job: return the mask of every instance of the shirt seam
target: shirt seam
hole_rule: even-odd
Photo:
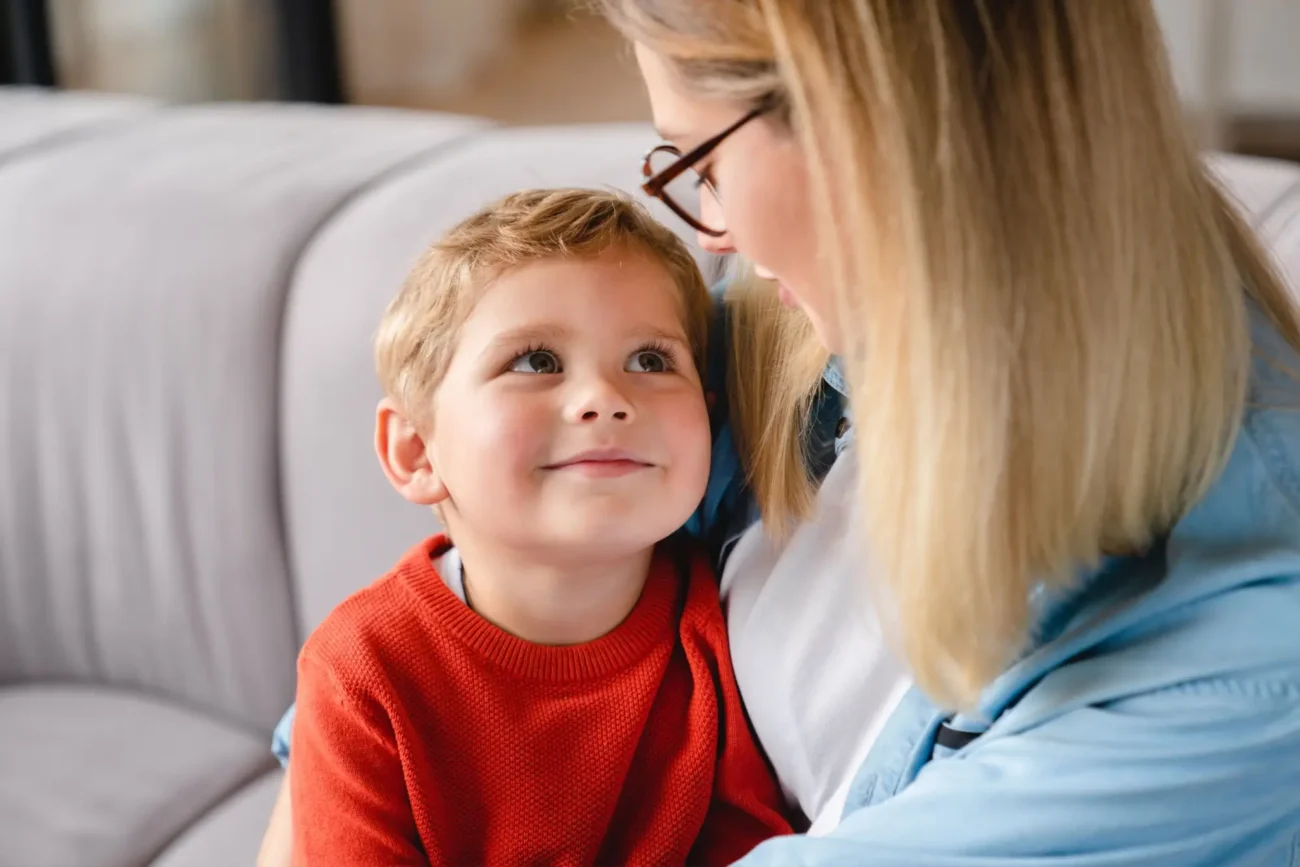
[[[1290,467],[1285,450],[1278,441],[1282,439],[1262,412],[1256,411],[1248,414],[1241,431],[1258,459],[1271,488],[1279,494],[1293,519],[1300,520],[1300,478]],[[1283,470],[1284,478],[1279,477],[1279,470]]]

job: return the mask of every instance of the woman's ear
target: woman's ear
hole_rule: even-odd
[[[434,463],[429,457],[425,442],[412,422],[395,402],[386,397],[379,402],[376,413],[375,450],[383,471],[395,490],[410,502],[422,505],[435,505],[448,498],[449,493]]]

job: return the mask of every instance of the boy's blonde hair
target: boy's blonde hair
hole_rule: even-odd
[[[431,420],[431,397],[445,374],[456,347],[458,331],[491,281],[511,269],[544,259],[591,259],[618,247],[661,263],[677,286],[682,323],[698,370],[703,374],[710,313],[709,294],[698,267],[684,242],[650,215],[646,209],[620,192],[582,189],[542,189],[514,193],[490,205],[455,226],[423,254],[383,316],[374,341],[376,367],[383,389],[418,426]]]
[[[1232,204],[1212,179],[1186,133],[1157,20],[1147,0],[602,0],[618,28],[666,58],[681,83],[697,94],[736,101],[738,113],[775,97],[779,108],[764,121],[786,126],[801,144],[809,164],[817,230],[837,303],[856,420],[864,537],[898,616],[902,646],[918,682],[941,704],[966,707],[1026,647],[1034,617],[1030,593],[1041,582],[1059,589],[1104,552],[1139,550],[1176,522],[1218,476],[1241,424],[1251,364],[1248,304],[1262,310],[1291,345],[1300,347],[1300,322],[1292,299]],[[810,487],[798,448],[820,359],[807,324],[758,293],[745,293],[737,311],[764,327],[742,331],[731,393],[741,446],[766,525],[779,528],[810,513]]]

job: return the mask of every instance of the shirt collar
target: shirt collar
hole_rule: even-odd
[[[823,381],[843,397],[847,399],[849,395],[849,391],[843,369],[843,365],[839,356],[831,356],[823,371],[822,377]]]

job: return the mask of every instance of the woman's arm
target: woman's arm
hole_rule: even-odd
[[[740,863],[741,867],[861,865],[876,867],[1063,867],[1191,867],[1195,865],[1296,865],[1300,842],[1300,684],[1284,680],[1249,683],[1209,680],[1094,706],[1078,708],[1030,731],[974,744],[956,756],[931,762],[909,787],[890,800],[854,811],[829,837],[787,837],[766,842]]]
[[[256,867],[290,867],[292,860],[292,825],[290,799],[289,779],[287,773],[283,779],[256,861]]]

